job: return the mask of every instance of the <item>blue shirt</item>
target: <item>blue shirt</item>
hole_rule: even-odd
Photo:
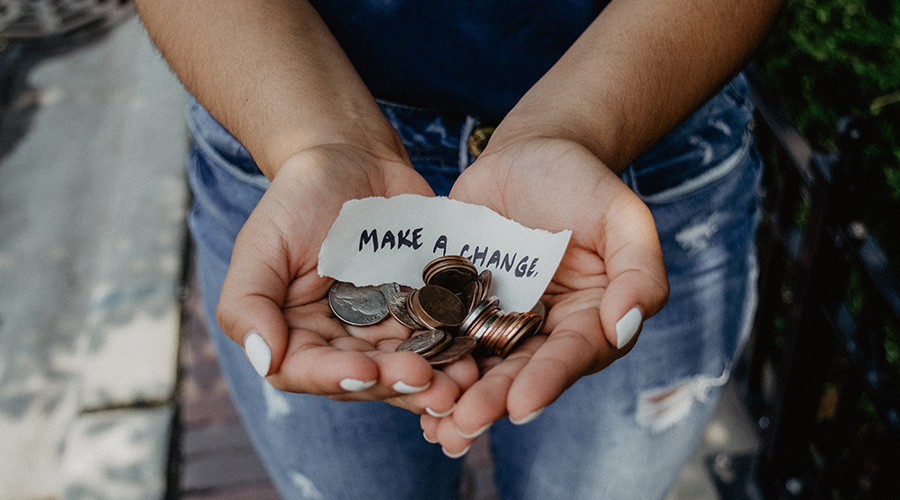
[[[515,2],[491,0],[475,1],[451,0],[312,0],[314,5],[373,94],[379,98],[444,112],[477,115],[489,121],[499,121],[521,97],[560,57],[592,21],[607,2],[584,0],[552,0]]]

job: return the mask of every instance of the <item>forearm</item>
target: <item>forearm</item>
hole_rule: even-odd
[[[490,143],[497,148],[524,137],[556,137],[569,139],[584,145],[614,171],[619,172],[638,155],[690,114],[740,70],[765,34],[783,0],[750,0],[731,2],[715,0],[613,0],[563,57],[519,102],[497,129]]]
[[[272,179],[284,162],[296,152],[316,146],[339,143],[357,146],[383,158],[399,158],[404,156],[402,147],[371,95],[337,42],[311,6],[302,0],[199,0],[186,2],[174,0],[139,0],[137,5],[144,24],[167,61],[191,93],[230,131],[246,146],[267,176]]]

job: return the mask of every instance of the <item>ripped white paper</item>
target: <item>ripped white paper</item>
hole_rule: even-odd
[[[422,270],[428,262],[443,255],[461,255],[471,260],[479,271],[486,269],[492,272],[492,284],[490,294],[499,297],[502,310],[521,312],[530,310],[540,298],[553,276],[565,252],[571,233],[568,229],[558,233],[528,228],[502,216],[486,207],[462,202],[444,197],[430,197],[408,194],[389,198],[376,197],[349,201],[344,204],[320,250],[318,270],[320,275],[362,286],[393,282],[417,288],[423,286]]]

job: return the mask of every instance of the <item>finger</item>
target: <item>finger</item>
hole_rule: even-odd
[[[350,337],[342,337],[330,342],[326,341],[318,330],[293,329],[290,334],[290,342],[280,369],[268,377],[269,383],[283,391],[323,395],[329,395],[347,393],[360,393],[359,399],[375,399],[367,395],[369,390],[380,381],[380,372],[378,364],[367,352],[375,348],[363,340]]]
[[[383,341],[393,339],[404,340],[410,337],[412,330],[392,318],[387,318],[376,324],[364,327],[345,324],[343,325],[344,329],[352,336],[363,339],[373,345],[377,345]]]
[[[471,356],[467,356],[462,359],[451,364],[443,367],[440,370],[451,378],[460,388],[463,392],[469,389],[480,378],[480,369],[475,359]]]
[[[615,222],[609,224],[604,239],[603,253],[609,280],[600,308],[603,331],[610,344],[618,349],[630,348],[639,331],[644,320],[658,312],[666,302],[669,288],[664,262],[654,223],[648,208],[636,197],[629,197],[627,210],[620,211]]]
[[[533,338],[526,342],[504,360],[489,370],[461,396],[452,417],[461,437],[469,439],[473,439],[485,432],[493,422],[507,416],[507,396],[512,385],[519,372],[527,365],[536,347],[543,341]]]
[[[287,338],[287,325],[281,310],[287,289],[288,280],[285,259],[275,236],[260,234],[253,223],[248,222],[238,235],[217,308],[217,319],[223,331],[233,340],[244,347],[247,356],[258,373],[265,376],[278,370],[284,355]]]
[[[619,353],[610,345],[601,331],[599,310],[593,307],[578,310],[568,315],[558,322],[549,336],[533,337],[538,340],[545,339],[540,346],[530,346],[535,352],[513,381],[506,401],[510,419],[514,423],[526,423],[534,418],[582,376],[599,371],[617,359]]]
[[[320,329],[316,331],[293,329],[290,335],[290,344],[280,371],[268,377],[271,383],[282,390],[326,395],[338,400],[382,400],[406,394],[412,394],[427,390],[432,384],[433,371],[428,363],[418,355],[408,352],[384,352],[364,340],[344,335],[325,342]],[[339,324],[333,327],[343,330]],[[395,344],[400,340],[390,340]]]
[[[434,376],[445,378],[450,381],[458,388],[458,392],[457,396],[466,390],[477,381],[480,375],[478,366],[475,360],[472,356],[467,356],[459,360],[434,371]],[[395,352],[402,340],[398,339],[389,339],[383,341],[378,344],[378,350],[387,353]],[[432,410],[431,414],[440,414],[448,412],[447,408],[442,408],[438,405],[428,407]],[[416,354],[415,357],[422,361],[427,362],[423,357]],[[406,352],[403,354],[408,357],[412,353]]]
[[[472,444],[477,437],[464,437],[455,422],[451,418],[438,419],[436,428],[433,435],[429,432],[425,434],[429,441],[433,440],[437,443],[441,445],[443,453],[450,458],[460,458],[468,452]]]
[[[402,395],[385,400],[390,404],[407,409],[419,415],[426,414],[438,418],[449,416],[454,410],[456,401],[461,393],[459,386],[448,376],[442,372],[436,371],[429,387],[423,391],[408,395]]]
[[[439,442],[437,438],[437,430],[442,418],[425,413],[420,416],[420,426],[423,431],[423,438],[430,443],[434,444]]]

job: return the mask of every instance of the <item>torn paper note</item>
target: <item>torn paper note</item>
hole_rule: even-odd
[[[566,249],[571,232],[567,230],[557,233],[527,228],[485,207],[466,203],[444,197],[429,197],[408,194],[389,198],[368,198],[346,202],[320,249],[318,274],[364,286],[393,282],[417,288],[423,286],[422,270],[429,261],[445,255],[461,255],[471,260],[479,271],[486,269],[492,272],[491,295],[498,296],[503,310],[520,312],[529,311],[540,298],[553,276]]]

